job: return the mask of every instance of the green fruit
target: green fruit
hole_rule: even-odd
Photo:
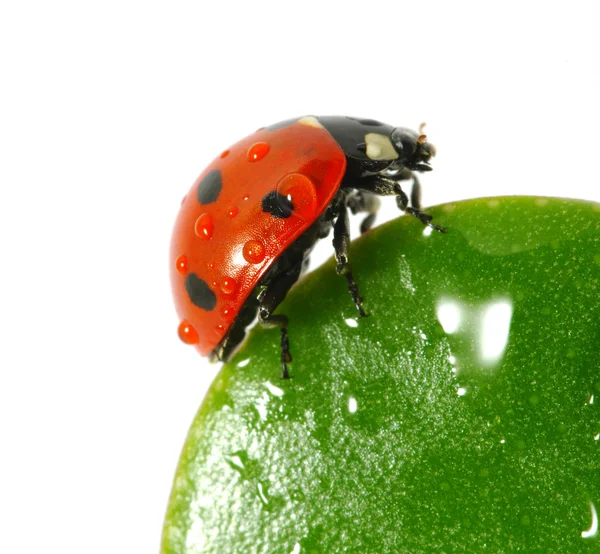
[[[402,217],[368,233],[352,244],[351,259],[369,317],[358,320],[344,278],[337,276],[331,261],[302,280],[279,309],[290,316],[291,380],[279,380],[279,330],[255,329],[234,359],[223,367],[192,425],[176,475],[163,535],[163,554],[208,552],[231,553],[427,553],[600,552],[595,513],[600,505],[600,204],[558,199],[518,197],[471,200],[432,208],[435,222],[448,228],[447,234],[431,233],[413,218]]]

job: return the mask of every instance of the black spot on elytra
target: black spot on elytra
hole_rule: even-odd
[[[220,170],[212,170],[205,176],[199,184],[197,190],[197,199],[199,203],[203,205],[212,203],[216,201],[222,189],[222,179]]]
[[[286,197],[275,191],[272,191],[263,197],[261,203],[263,212],[269,213],[276,218],[290,218],[294,208],[292,202]]]
[[[210,311],[214,309],[216,305],[216,296],[205,281],[200,278],[194,273],[190,273],[185,280],[185,287],[191,301],[195,305],[203,310]]]

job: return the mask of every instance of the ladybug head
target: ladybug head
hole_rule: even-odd
[[[391,140],[395,150],[398,154],[398,162],[412,171],[429,171],[432,169],[428,162],[432,156],[436,153],[435,147],[427,141],[426,135],[422,134],[418,134],[414,131],[406,128],[396,127],[391,134]]]

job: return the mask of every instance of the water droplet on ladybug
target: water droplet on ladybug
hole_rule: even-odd
[[[194,229],[197,236],[204,239],[211,239],[213,234],[214,226],[212,218],[209,214],[205,213],[199,216],[195,223]]]
[[[218,324],[216,327],[216,330],[220,333],[222,333],[225,329],[225,328],[222,324]]]
[[[239,210],[236,206],[232,206],[228,208],[227,213],[228,217],[233,218],[234,218],[238,215],[239,211]]]
[[[214,289],[218,288],[219,284],[218,281],[214,280],[212,282],[212,286]]]
[[[178,327],[178,335],[181,341],[185,343],[190,345],[197,344],[199,340],[198,334],[194,327],[187,321],[183,319]]]
[[[222,152],[220,156],[221,158],[225,158],[230,154],[230,150],[226,150]]]
[[[232,278],[230,277],[226,277],[222,280],[221,285],[221,290],[224,294],[229,295],[234,293],[237,288],[237,282]]]
[[[249,195],[245,195],[243,198],[244,202],[245,201],[249,200]]]
[[[256,264],[262,262],[264,259],[266,254],[264,245],[260,242],[256,240],[250,240],[244,244],[243,251],[243,256],[246,261],[250,263]]]
[[[250,147],[247,152],[247,157],[248,161],[252,162],[256,162],[260,160],[265,157],[268,153],[270,149],[269,143],[264,142],[257,142]]]
[[[300,173],[292,173],[285,176],[277,185],[277,192],[292,203],[292,216],[296,216],[308,221],[312,221],[316,217],[317,203],[317,195],[315,186],[310,178]]]
[[[213,270],[215,266],[214,262],[209,262],[207,265],[208,269]]]
[[[188,263],[186,255],[182,255],[177,258],[175,265],[177,270],[180,274],[184,275],[187,273],[188,267]]]
[[[235,315],[235,310],[231,307],[223,307],[220,312],[222,319],[226,321],[232,321]]]

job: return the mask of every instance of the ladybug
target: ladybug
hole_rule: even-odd
[[[263,327],[280,327],[282,379],[289,378],[288,365],[291,361],[287,330],[288,317],[273,313],[307,266],[308,256],[316,241],[327,236],[332,228],[337,272],[346,278],[352,299],[361,317],[366,316],[348,257],[350,237],[348,211],[366,213],[360,232],[366,232],[373,224],[379,204],[378,195],[394,195],[399,208],[437,231],[445,230],[431,222],[432,218],[420,210],[420,185],[414,173],[432,170],[428,162],[436,152],[424,135],[405,128],[391,126],[374,120],[339,116],[305,116],[262,128],[222,152],[197,179],[182,203],[173,231],[170,259],[172,288],[177,311],[181,319],[178,330],[180,339],[214,361],[227,359],[244,338],[246,328],[256,316]],[[412,181],[411,205],[400,184],[406,181]]]

